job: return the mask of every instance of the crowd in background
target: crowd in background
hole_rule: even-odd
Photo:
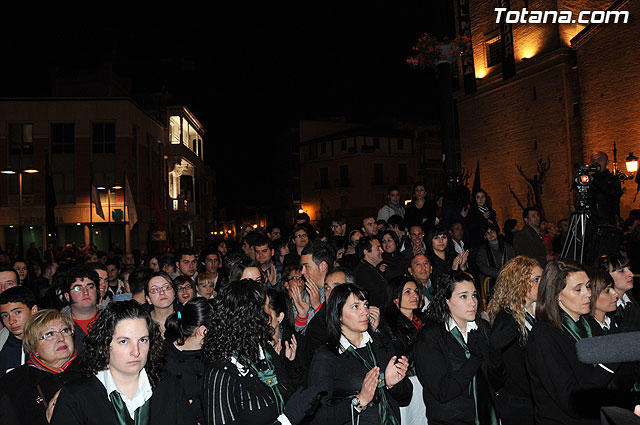
[[[39,249],[33,243],[25,254],[0,252],[0,423],[59,424],[349,424],[574,424],[599,423],[599,407],[613,405],[633,410],[640,387],[640,364],[581,364],[575,353],[576,341],[594,336],[640,330],[640,315],[634,294],[633,273],[639,257],[640,213],[609,225],[616,236],[614,250],[601,249],[591,262],[580,263],[561,258],[563,247],[572,236],[569,219],[543,220],[537,207],[525,208],[521,219],[504,219],[502,229],[488,193],[481,189],[456,198],[427,194],[424,183],[415,184],[411,202],[404,206],[398,187],[389,187],[386,205],[355,223],[337,215],[326,228],[314,228],[306,214],[299,214],[292,231],[272,222],[263,231],[244,225],[237,241],[220,239],[199,253],[186,247],[158,254],[120,251],[116,245],[106,253],[89,246]]]

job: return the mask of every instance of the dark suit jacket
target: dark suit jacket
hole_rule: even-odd
[[[118,425],[114,409],[109,399],[105,388],[95,376],[83,377],[68,383],[63,388],[58,398],[51,422],[52,425]],[[150,423],[154,425],[195,425],[196,421],[183,390],[176,379],[172,376],[166,376],[153,390],[150,409]]]
[[[546,259],[547,251],[543,240],[531,226],[525,225],[522,230],[519,231],[515,234],[513,242],[513,247],[517,255],[523,255],[537,260],[543,268],[546,264]]]
[[[386,307],[386,302],[387,282],[379,271],[369,263],[363,260],[362,259],[354,271],[356,279],[356,284],[362,288],[367,290],[369,294],[368,298],[370,305],[376,306],[382,310]]]

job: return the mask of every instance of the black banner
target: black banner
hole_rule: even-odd
[[[477,89],[473,53],[473,49],[469,49],[471,50],[462,56],[462,70],[465,94],[469,94],[475,92]],[[469,7],[469,0],[457,0],[458,6],[458,31],[459,35],[469,38],[471,41],[471,31]]]
[[[504,80],[514,76],[516,72],[515,68],[515,64],[513,40],[512,25],[506,22],[506,15],[510,8],[510,0],[498,0],[499,7],[507,9],[502,14],[502,18],[500,24],[501,45],[502,57],[502,72]]]

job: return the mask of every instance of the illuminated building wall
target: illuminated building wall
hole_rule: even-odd
[[[509,185],[525,204],[528,185],[515,167],[516,162],[530,178],[537,174],[536,163],[538,159],[551,158],[551,169],[542,196],[547,218],[554,221],[567,216],[574,199],[569,191],[575,172],[572,164],[583,162],[584,152],[591,149],[589,139],[596,113],[588,121],[585,116],[585,99],[600,96],[592,86],[587,87],[582,77],[594,74],[592,65],[584,62],[581,49],[576,50],[571,40],[582,30],[587,31],[584,26],[573,24],[513,24],[514,55],[516,64],[516,75],[506,80],[502,78],[501,59],[499,55],[500,31],[496,22],[495,1],[471,1],[471,27],[478,92],[468,95],[457,93],[462,166],[474,170],[476,161],[480,161],[482,185],[491,196],[501,224],[507,219],[516,217],[522,225],[521,210],[509,191]],[[570,10],[575,13],[581,10],[603,10],[613,1],[581,1],[511,0],[511,10]],[[598,81],[605,73],[609,79],[625,73],[611,68],[592,77]],[[619,145],[619,163],[632,150]],[[594,51],[590,60],[597,62],[603,61],[603,56]],[[638,37],[630,35],[624,39],[631,43]],[[607,27],[611,32],[619,31],[619,27]],[[620,55],[615,59],[623,60]]]

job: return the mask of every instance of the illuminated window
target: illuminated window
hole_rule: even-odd
[[[169,120],[169,138],[171,144],[180,144],[181,142],[180,136],[181,118],[178,116],[171,116]]]

